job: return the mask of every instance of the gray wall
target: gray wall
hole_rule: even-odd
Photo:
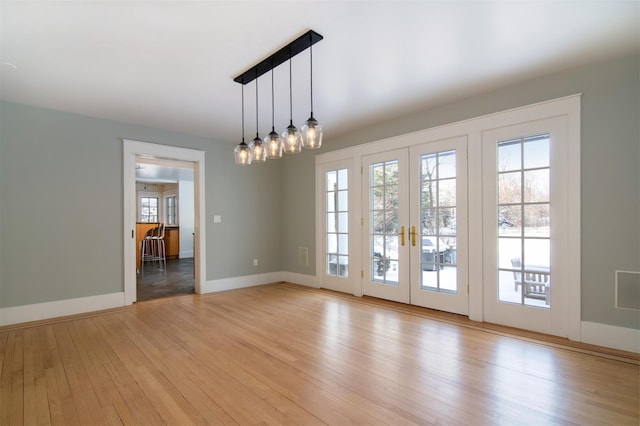
[[[568,95],[582,93],[581,141],[582,229],[581,236],[582,320],[631,328],[640,329],[640,314],[636,311],[614,309],[614,269],[640,271],[640,137],[638,123],[640,119],[640,57],[636,55],[566,71],[509,87],[403,117],[390,120],[326,140],[320,152],[325,152],[424,129]],[[284,181],[284,211],[288,220],[283,240],[283,264],[287,270],[312,275],[316,268],[305,269],[296,264],[297,246],[310,247],[310,259],[315,259],[315,236],[313,224],[314,207],[312,190],[315,178],[313,156],[287,158],[284,164],[283,176],[295,176]]]
[[[241,169],[232,163],[232,146],[181,134],[3,102],[0,108],[0,308],[123,291],[122,190],[122,138],[206,150],[207,272],[209,280],[284,270],[309,275],[315,274],[314,152],[286,158],[277,166],[268,163]],[[387,121],[326,140],[320,153],[568,95],[582,92],[582,252],[582,319],[588,321],[640,329],[640,317],[637,312],[614,309],[614,269],[640,271],[640,136],[638,126],[640,118],[640,59],[637,55],[567,71]],[[309,266],[298,264],[298,247],[309,248]],[[213,224],[214,213],[222,216],[222,224]],[[252,267],[252,258],[260,259],[260,266]]]
[[[233,165],[233,144],[224,144],[181,134],[10,103],[0,103],[0,308],[119,292],[123,291],[123,160],[122,138],[206,150],[207,276],[209,280],[282,270],[280,167],[259,166],[244,169]],[[222,214],[223,223],[213,224],[213,214]],[[253,267],[251,261],[258,257],[261,265]]]

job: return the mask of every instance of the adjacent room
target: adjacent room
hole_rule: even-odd
[[[637,1],[176,1],[114,2],[0,0],[0,425],[8,424],[593,424],[637,425],[640,419],[640,5]]]

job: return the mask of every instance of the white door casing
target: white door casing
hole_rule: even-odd
[[[194,254],[195,286],[196,293],[205,293],[206,279],[206,250],[205,179],[205,155],[204,151],[123,139],[123,205],[124,225],[123,230],[124,252],[124,304],[128,305],[136,302],[136,238],[135,234],[137,213],[136,208],[136,191],[135,178],[136,156],[144,156],[150,158],[185,161],[194,163],[194,192],[195,196],[194,205],[194,245],[197,250]]]

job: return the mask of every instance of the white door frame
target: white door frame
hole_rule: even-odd
[[[136,208],[136,193],[135,174],[136,156],[142,156],[152,158],[177,160],[190,162],[194,163],[194,213],[195,225],[194,245],[196,249],[194,256],[195,280],[195,293],[205,293],[206,273],[206,245],[205,184],[205,155],[204,151],[123,139],[123,183],[124,187],[123,196],[124,225],[123,229],[124,251],[124,304],[128,305],[136,302],[136,242],[135,229],[137,213]]]

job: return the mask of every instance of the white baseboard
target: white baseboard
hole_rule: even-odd
[[[78,314],[125,306],[124,292],[85,297],[13,307],[0,308],[0,326],[22,323]],[[284,281],[313,287],[318,287],[315,276],[306,275],[280,271],[269,273],[207,281],[204,293],[209,293],[242,288]]]
[[[640,353],[640,330],[583,321],[581,324],[581,342],[637,353]]]
[[[282,277],[281,281],[285,281],[288,282],[302,285],[310,287],[319,288],[320,286],[319,281],[316,276],[283,271],[282,273],[281,271]]]
[[[207,281],[206,284],[204,293],[210,293],[243,288],[266,284],[282,281],[282,272],[273,272],[271,273],[260,274],[245,276],[228,278],[224,279],[212,280]]]
[[[284,281],[316,288],[320,287],[315,276],[280,271],[270,273],[260,274],[207,281],[204,293],[209,293],[237,289],[272,283]]]
[[[117,307],[124,307],[124,292],[93,296],[49,302],[20,306],[4,308],[0,308],[0,326],[15,324],[84,313]]]

